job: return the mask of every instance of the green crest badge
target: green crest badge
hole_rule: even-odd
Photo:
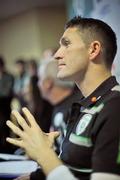
[[[87,127],[90,122],[92,118],[92,115],[90,114],[87,114],[83,115],[83,116],[80,120],[76,128],[76,134],[79,135],[83,133]]]

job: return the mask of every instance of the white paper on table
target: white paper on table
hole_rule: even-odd
[[[0,159],[7,160],[27,160],[29,158],[26,156],[22,155],[18,155],[8,154],[0,153]]]
[[[8,176],[7,175],[9,176],[14,175],[12,176],[17,176],[25,174],[30,173],[36,170],[38,166],[36,162],[31,160],[25,160],[23,161],[8,161],[0,162],[0,176],[4,175]]]

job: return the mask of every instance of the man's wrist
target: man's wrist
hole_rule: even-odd
[[[61,160],[57,157],[57,155],[54,151],[54,150],[50,148],[51,149],[48,149],[42,153],[40,157],[37,159],[38,164],[40,164],[46,176],[53,170],[57,167],[63,164]]]

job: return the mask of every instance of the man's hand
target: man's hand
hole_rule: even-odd
[[[23,118],[16,110],[12,111],[12,117],[16,118],[17,121],[20,126],[19,128],[10,121],[7,121],[7,124],[9,127],[19,138],[7,138],[7,141],[10,143],[25,149],[26,152],[28,156],[36,161],[38,161],[39,158],[40,160],[40,155],[44,155],[46,150],[46,154],[48,149],[51,149],[52,145],[53,147],[54,140],[59,134],[58,132],[44,133],[40,128],[36,122],[33,116],[29,111],[27,108],[23,108],[22,110],[24,114],[25,118]]]

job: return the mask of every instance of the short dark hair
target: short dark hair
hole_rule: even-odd
[[[24,66],[25,66],[26,63],[24,59],[17,59],[15,63],[16,64],[20,64]]]
[[[104,55],[106,67],[111,68],[112,64],[116,54],[117,50],[117,41],[116,36],[114,32],[110,26],[104,22],[100,20],[91,18],[85,18],[78,16],[77,16],[75,17],[66,23],[65,29],[72,27],[74,27],[78,28],[79,31],[79,28],[81,32],[87,32],[87,36],[86,39],[88,40],[90,37],[90,40],[99,40],[101,44],[103,53]],[[96,39],[97,38],[99,39]]]

